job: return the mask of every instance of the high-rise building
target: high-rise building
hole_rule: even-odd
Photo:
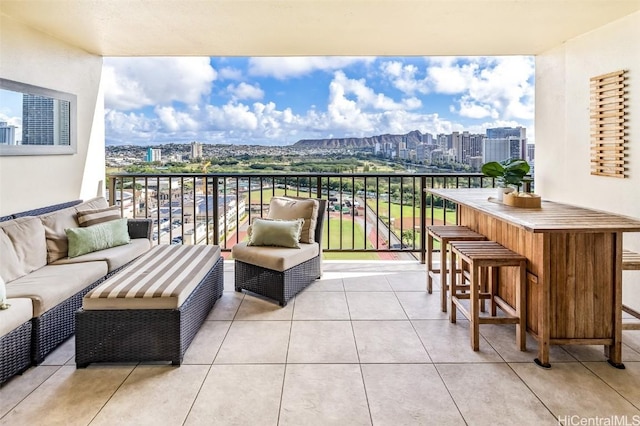
[[[16,145],[15,132],[16,134],[16,126],[10,125],[6,122],[0,122],[0,144],[5,145]]]
[[[47,97],[28,94],[23,94],[23,112],[22,145],[70,145],[70,102],[59,100]]]
[[[511,127],[502,127],[498,128],[486,129],[486,135],[487,139],[508,139],[510,146],[510,153],[508,158],[521,158],[525,159],[527,154],[527,147],[526,128],[520,127],[513,128]]]
[[[194,141],[195,142],[191,142],[191,157],[192,161],[194,159],[201,158],[203,157],[203,153],[202,144],[198,142]]]
[[[149,162],[161,161],[161,150],[162,149],[149,147],[148,149],[147,147],[146,161]]]
[[[531,162],[535,160],[535,144],[531,143],[528,143],[527,146],[527,156],[526,158],[528,162]]]
[[[451,148],[454,150],[455,154],[455,161],[459,163],[463,162],[462,161],[462,156],[463,152],[462,145],[462,139],[458,131],[454,132],[452,132],[451,137]]]
[[[510,142],[508,138],[484,138],[482,158],[484,163],[495,161],[499,162],[507,159],[511,157],[510,146]]]

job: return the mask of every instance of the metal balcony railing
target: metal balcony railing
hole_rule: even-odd
[[[479,174],[387,174],[301,173],[293,175],[276,174],[118,174],[109,175],[108,197],[111,205],[120,205],[124,217],[152,218],[154,222],[154,241],[158,243],[187,244],[219,244],[224,252],[246,238],[246,228],[254,218],[268,215],[269,200],[274,196],[288,196],[322,198],[329,201],[323,246],[326,258],[419,259],[424,263],[425,227],[434,224],[453,224],[456,220],[455,205],[426,193],[425,188],[455,188],[494,187],[495,180]]]

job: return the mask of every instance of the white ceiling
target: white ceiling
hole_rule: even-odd
[[[537,54],[559,45],[569,39],[640,10],[640,0],[55,0],[0,0],[0,13],[86,51],[105,56],[195,56],[378,55],[482,55]]]

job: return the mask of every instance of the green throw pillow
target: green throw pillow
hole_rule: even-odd
[[[300,248],[298,243],[304,220],[300,219],[289,221],[272,220],[256,219],[252,226],[252,230],[248,246],[276,246],[292,248]]]
[[[92,252],[130,243],[130,238],[128,232],[127,219],[123,218],[83,228],[76,228],[64,229],[68,239],[68,257],[75,257]]]

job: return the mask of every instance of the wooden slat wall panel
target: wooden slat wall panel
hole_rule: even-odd
[[[591,98],[590,111],[591,157],[591,174],[596,175],[623,178],[627,177],[627,171],[625,158],[626,130],[626,110],[625,106],[626,70],[622,70],[591,78],[590,83]]]

